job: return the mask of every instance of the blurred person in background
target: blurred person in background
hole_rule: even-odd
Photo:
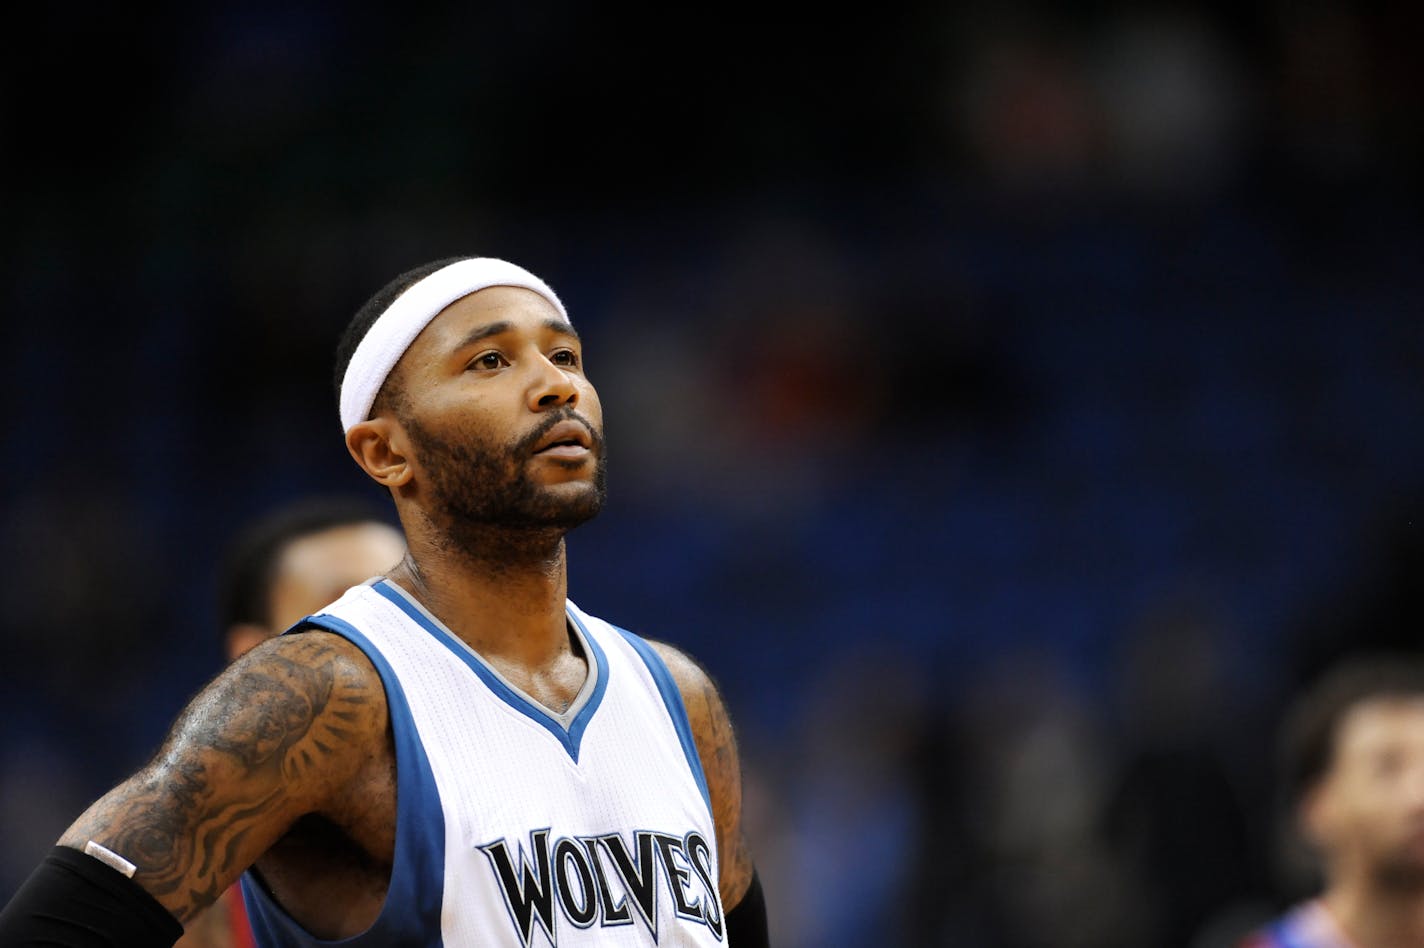
[[[221,596],[223,647],[228,663],[336,599],[350,587],[381,574],[399,562],[406,551],[401,533],[378,511],[360,501],[337,498],[302,499],[272,511],[242,532],[235,540],[223,567]]]
[[[402,535],[372,506],[349,498],[305,498],[275,509],[252,523],[235,538],[222,565],[219,615],[225,661],[232,662],[258,644],[279,634],[341,596],[347,589],[386,572],[401,560],[405,550]],[[239,886],[230,886],[219,900],[189,923],[177,948],[252,948],[254,943]]]
[[[339,939],[353,945],[732,944],[744,948],[768,945],[765,905],[741,822],[740,764],[728,714],[712,679],[688,656],[586,614],[567,599],[566,532],[597,514],[603,504],[605,460],[601,403],[584,370],[581,342],[556,294],[540,278],[504,260],[465,257],[440,260],[406,271],[375,293],[351,320],[337,350],[338,399],[346,446],[362,471],[390,492],[405,535],[407,555],[380,580],[353,588],[309,621],[248,651],[189,702],[154,760],[83,813],[0,914],[0,944],[172,945],[187,924],[242,875],[244,902],[260,945],[297,945]]]
[[[1128,944],[1150,944],[1157,948],[1200,948],[1202,933],[1232,918],[1267,885],[1258,838],[1254,786],[1240,778],[1240,760],[1256,760],[1256,750],[1271,738],[1267,727],[1258,734],[1247,691],[1238,684],[1228,648],[1233,620],[1207,588],[1184,582],[1149,599],[1133,619],[1114,662],[1119,726],[1112,734],[1113,758],[1100,806],[1099,829],[1126,883],[1138,893],[1122,906],[1133,908],[1135,936]]]
[[[1400,653],[1369,653],[1343,658],[1316,679],[1290,710],[1281,737],[1284,788],[1295,826],[1318,858],[1323,884],[1316,895],[1299,901],[1280,917],[1247,937],[1240,948],[1402,948],[1424,945],[1424,658]]]

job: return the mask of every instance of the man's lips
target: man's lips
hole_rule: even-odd
[[[591,451],[594,441],[591,431],[584,425],[574,420],[565,420],[557,423],[536,443],[533,454],[565,458],[581,458]]]

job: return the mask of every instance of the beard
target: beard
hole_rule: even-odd
[[[1374,867],[1373,874],[1376,884],[1388,891],[1417,894],[1424,891],[1424,862],[1418,854],[1411,852],[1405,847],[1401,847],[1378,859]]]
[[[503,443],[462,431],[457,436],[434,432],[412,419],[401,419],[419,453],[429,492],[428,515],[454,548],[481,559],[491,556],[506,558],[520,550],[533,550],[558,541],[569,530],[593,518],[601,510],[605,497],[606,456],[602,434],[587,423],[596,460],[592,483],[569,483],[570,491],[536,483],[527,466],[537,444],[555,424],[568,419],[584,424],[584,419],[569,409],[547,415],[534,429],[519,439]]]
[[[1388,862],[1375,867],[1373,874],[1375,884],[1382,890],[1397,893],[1417,895],[1424,891],[1424,867],[1417,863],[1400,860]]]

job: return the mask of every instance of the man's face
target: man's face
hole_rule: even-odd
[[[336,527],[301,537],[286,545],[278,562],[271,590],[270,607],[274,633],[284,630],[308,615],[314,614],[337,599],[349,588],[385,572],[400,562],[405,552],[404,537],[392,527],[374,522]]]
[[[1344,718],[1336,736],[1335,753],[1331,768],[1307,804],[1307,824],[1336,870],[1363,872],[1374,882],[1413,889],[1424,888],[1424,697],[1378,698],[1361,703]]]
[[[349,588],[386,571],[400,562],[405,552],[405,541],[399,531],[383,523],[369,522],[335,527],[299,537],[284,547],[276,564],[269,599],[270,626],[242,623],[228,629],[226,637],[227,658],[231,661],[268,638],[277,635],[308,615],[315,614],[338,598]]]
[[[465,531],[487,527],[569,529],[597,514],[604,497],[604,461],[601,409],[596,392],[584,372],[580,340],[551,303],[532,291],[510,287],[492,287],[462,298],[435,317],[402,357],[397,370],[401,393],[396,417],[410,438],[420,500],[437,524],[457,539]]]

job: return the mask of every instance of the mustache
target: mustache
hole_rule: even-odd
[[[552,428],[564,421],[571,421],[578,424],[588,432],[593,447],[598,454],[603,454],[604,444],[602,432],[593,426],[587,419],[571,408],[563,408],[553,412],[542,420],[538,425],[515,443],[512,451],[517,455],[530,455],[539,441],[545,437]]]

